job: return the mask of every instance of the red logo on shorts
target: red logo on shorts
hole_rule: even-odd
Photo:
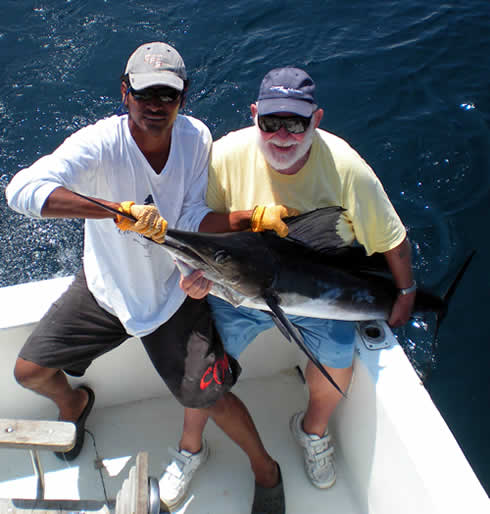
[[[221,385],[226,375],[227,370],[230,369],[228,358],[226,353],[223,358],[217,360],[213,366],[209,366],[203,375],[200,382],[200,389],[203,390],[207,388],[213,381],[219,385]]]

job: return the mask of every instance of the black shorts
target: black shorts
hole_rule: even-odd
[[[199,408],[211,406],[234,385],[240,373],[240,367],[237,361],[225,353],[222,342],[215,328],[206,299],[195,300],[188,297],[172,317],[152,333],[140,338],[154,366],[174,396],[186,407]],[[82,269],[68,289],[52,306],[36,327],[19,353],[19,357],[43,367],[61,369],[73,376],[81,377],[95,358],[117,347],[130,337],[118,319],[100,307],[88,289]]]

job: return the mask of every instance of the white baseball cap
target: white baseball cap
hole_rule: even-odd
[[[140,90],[154,86],[169,86],[181,92],[184,88],[184,82],[187,78],[184,61],[180,55],[174,48],[167,44],[160,42],[150,42],[142,45],[135,50],[128,60],[125,71],[128,76],[131,87],[136,90]]]

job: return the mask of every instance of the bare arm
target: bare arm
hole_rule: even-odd
[[[296,216],[300,213],[297,209],[288,207],[283,205],[273,205],[271,206],[257,206],[252,210],[248,210],[236,211],[224,214],[216,213],[208,213],[204,218],[199,228],[200,232],[230,232],[250,229],[255,232],[267,230],[273,230],[281,237],[287,236],[288,232],[288,228],[283,219],[289,216]]]
[[[100,219],[109,218],[116,219],[115,215],[88,201],[74,194],[70,191],[63,187],[58,187],[49,195],[44,204],[41,211],[41,216],[49,218],[83,218]],[[119,203],[98,199],[102,203],[116,209],[120,207]]]
[[[411,246],[407,236],[402,243],[395,248],[384,253],[386,259],[393,276],[396,285],[398,289],[405,289],[410,287],[414,284],[411,257]],[[415,300],[416,293],[415,291],[406,295],[398,295],[393,306],[391,314],[387,324],[393,327],[398,327],[403,325],[408,322],[412,312]]]
[[[250,229],[250,222],[253,210],[248,210],[246,211],[237,211],[229,213],[222,213],[210,212],[204,217],[199,227],[199,232],[218,233],[240,231]]]

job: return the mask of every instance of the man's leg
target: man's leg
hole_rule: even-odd
[[[278,472],[276,463],[265,449],[249,412],[243,402],[234,393],[228,392],[223,396],[212,406],[204,410],[192,411],[186,408],[184,423],[184,428],[181,440],[182,447],[196,447],[201,439],[207,416],[211,417],[218,427],[243,450],[249,459],[251,467],[254,473],[256,483],[264,487],[272,487],[278,484]],[[208,295],[207,300],[210,306],[215,324],[227,353],[236,359],[255,338],[260,333],[273,325],[270,316],[258,311],[241,307],[237,308],[218,298]]]
[[[192,408],[184,408],[184,420],[182,433],[179,445],[179,450],[185,450],[193,454],[197,453],[201,450],[203,434],[205,426],[209,417],[209,413],[205,410]]]
[[[52,400],[59,409],[59,419],[67,421],[77,422],[77,442],[73,450],[58,456],[70,461],[77,456],[83,445],[85,421],[93,405],[94,393],[84,385],[73,390],[63,370],[74,376],[82,376],[92,360],[122,343],[128,336],[118,319],[105,311],[99,306],[89,291],[82,271],[77,276],[66,292],[55,302],[38,324],[22,348],[15,364],[14,375],[20,385]]]
[[[334,454],[334,450],[328,428],[328,423],[342,396],[310,360],[307,365],[305,374],[309,392],[309,398],[306,410],[293,415],[290,421],[291,432],[297,443],[303,448],[305,469],[313,485],[319,488],[329,488],[335,483],[336,477]],[[302,333],[306,344],[340,388],[345,393],[352,377],[352,364],[355,336],[355,327],[353,323],[339,321],[305,318],[298,317],[294,319]]]
[[[155,333],[145,337],[143,341],[153,363],[177,399],[186,407],[183,431],[178,451],[172,450],[173,458],[160,479],[161,500],[173,509],[183,501],[194,474],[207,458],[208,447],[202,436],[205,425],[209,417],[245,452],[249,459],[258,487],[271,488],[279,484],[279,467],[264,448],[251,417],[244,404],[229,391],[237,377],[235,359],[225,354],[221,340],[216,332],[206,303],[188,298],[179,311]],[[193,319],[194,325],[188,322]]]
[[[207,411],[219,428],[243,450],[249,459],[255,478],[256,483],[264,487],[275,487],[279,481],[277,464],[267,452],[261,440],[254,423],[246,407],[240,399],[232,393],[228,392],[213,406],[207,409]]]
[[[305,413],[303,421],[303,428],[306,433],[311,434],[315,434],[322,437],[327,429],[328,422],[330,418],[342,397],[342,396],[323,375],[313,363],[309,361],[306,368],[306,372],[305,376],[309,392],[309,397],[308,406]],[[352,375],[352,365],[347,368],[339,369],[324,366],[327,371],[344,393],[346,391],[350,382]]]
[[[207,444],[203,438],[203,430],[208,418],[212,418],[218,427],[243,450],[249,459],[256,482],[254,500],[253,512],[262,512],[262,501],[261,492],[265,490],[265,495],[273,496],[278,514],[282,514],[284,510],[284,494],[278,465],[267,452],[264,447],[250,415],[246,407],[241,400],[229,391],[223,395],[213,406],[203,409],[185,408],[184,427],[178,453],[174,451],[174,458],[167,467],[159,481],[161,498],[168,508],[175,508],[185,499],[188,488],[195,472],[206,460],[208,451]]]
[[[305,412],[298,412],[291,417],[290,428],[295,440],[303,449],[304,463],[306,472],[311,481],[316,487],[324,489],[333,486],[336,480],[336,475],[334,455],[334,449],[328,429],[328,422],[342,396],[324,376],[313,363],[309,362],[306,369],[306,379],[309,391],[309,399],[307,408]],[[337,369],[323,366],[329,373],[342,390],[346,392],[352,373],[352,367]]]
[[[248,458],[257,483],[264,487],[272,487],[278,484],[277,466],[275,462],[265,449],[252,419],[245,405],[237,396],[229,392],[217,401],[215,405],[206,409],[185,409],[183,430],[179,448],[194,454],[200,452],[202,445],[203,431],[208,418],[212,418],[218,427],[245,452]]]
[[[70,385],[64,373],[60,370],[42,367],[19,357],[16,362],[14,371],[14,375],[18,383],[24,387],[52,400],[58,407],[60,414],[59,419],[65,421],[69,421],[76,422],[85,408],[89,400],[87,391],[83,389],[73,389]]]

